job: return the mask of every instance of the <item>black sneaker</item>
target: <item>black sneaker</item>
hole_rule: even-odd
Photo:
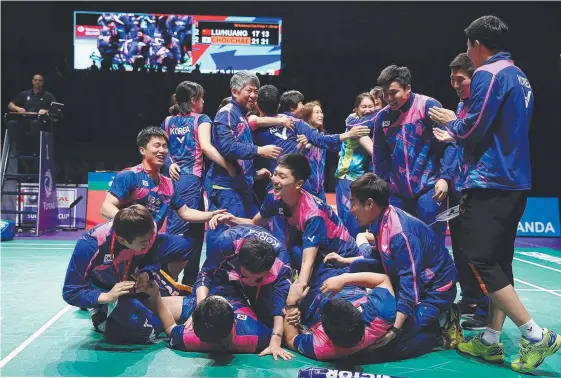
[[[93,308],[88,311],[92,321],[95,331],[102,333],[106,332],[105,331],[105,322],[107,319],[107,314],[103,311],[101,309]]]
[[[466,330],[475,331],[483,331],[486,329],[487,325],[487,318],[478,315],[474,315],[472,318],[468,319],[461,324],[462,328]]]
[[[477,304],[470,305],[468,304],[463,302],[463,300],[461,300],[457,303],[460,308],[461,313],[462,317],[466,317],[470,318],[474,316],[477,308]]]

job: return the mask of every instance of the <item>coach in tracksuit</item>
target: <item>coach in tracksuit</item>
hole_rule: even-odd
[[[506,315],[516,324],[522,335],[520,343],[520,355],[512,361],[511,368],[518,372],[530,372],[561,347],[561,336],[550,330],[541,328],[532,318],[515,292],[512,265],[517,227],[524,211],[531,184],[531,174],[528,133],[532,115],[534,97],[531,85],[523,72],[515,66],[510,54],[504,50],[508,27],[502,20],[494,16],[483,16],[472,23],[465,31],[467,38],[467,54],[476,69],[471,81],[470,94],[470,106],[465,119],[458,118],[453,111],[439,108],[432,109],[428,115],[444,128],[432,130],[439,141],[457,143],[469,153],[464,155],[462,163],[466,166],[466,177],[462,186],[463,197],[460,209],[459,228],[461,250],[473,271],[471,278],[473,286],[478,284],[491,299],[491,307],[486,331],[466,343],[461,343],[458,348],[461,352],[499,363],[504,361],[504,349],[500,336]]]

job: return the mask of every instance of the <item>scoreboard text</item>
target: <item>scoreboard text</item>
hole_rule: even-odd
[[[233,45],[273,45],[275,46],[279,44],[279,24],[271,24],[235,22],[198,21],[195,26],[193,37],[193,44],[210,44]]]

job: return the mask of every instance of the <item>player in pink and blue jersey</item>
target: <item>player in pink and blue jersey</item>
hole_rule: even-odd
[[[112,219],[120,208],[126,207],[132,204],[140,204],[146,207],[151,213],[160,231],[169,208],[175,210],[182,219],[192,222],[207,222],[215,215],[222,211],[204,212],[190,208],[179,198],[174,188],[174,184],[171,179],[162,175],[160,171],[168,155],[168,137],[164,130],[157,127],[149,127],[140,131],[137,138],[137,145],[143,157],[142,163],[134,167],[128,168],[117,174],[107,194],[101,208],[101,214],[107,218]],[[192,243],[191,239],[185,239],[186,247],[179,255],[162,256],[161,262],[164,268],[168,270],[171,276],[176,280],[179,274],[192,255]]]
[[[390,205],[390,196],[389,185],[382,179],[371,173],[367,173],[351,184],[351,211],[356,217],[360,225],[370,227],[370,240],[362,240],[363,233],[357,237],[358,242],[367,245],[371,242],[375,244],[371,256],[365,259],[334,258],[338,262],[351,264],[351,272],[366,271],[382,271],[389,276],[395,292],[397,312],[393,331],[385,335],[385,353],[393,358],[409,358],[428,352],[438,346],[456,348],[462,338],[459,320],[460,315],[458,307],[453,303],[456,296],[456,269],[447,249],[434,232],[425,224],[402,210]],[[330,260],[334,256],[328,256],[326,260]]]
[[[302,186],[310,174],[310,168],[305,156],[301,154],[288,154],[280,158],[273,177],[273,193],[269,194],[262,205],[259,213],[252,219],[242,219],[228,215],[223,216],[230,222],[237,224],[241,223],[263,225],[272,217],[278,215],[285,219],[287,227],[286,236],[290,247],[291,263],[294,268],[299,270],[299,285],[302,289],[301,296],[308,285],[313,271],[322,268],[323,258],[329,253],[334,251],[346,257],[353,257],[362,256],[365,252],[359,249],[345,227],[329,205],[303,190]]]
[[[445,202],[450,182],[455,172],[457,156],[455,144],[440,142],[433,136],[432,131],[435,124],[429,117],[429,110],[434,107],[441,107],[440,103],[434,99],[411,91],[411,74],[408,68],[392,65],[384,69],[378,77],[378,84],[382,86],[388,106],[380,110],[375,120],[373,142],[373,164],[375,173],[390,183],[391,195],[391,204],[417,217],[427,224],[432,224],[436,216],[445,210]],[[446,224],[442,222],[436,222],[431,226],[444,244]]]
[[[197,83],[185,81],[177,86],[174,97],[174,104],[170,109],[172,116],[167,117],[160,126],[165,131],[169,138],[169,153],[167,161],[173,163],[168,167],[164,166],[164,170],[169,167],[169,176],[175,180],[175,193],[189,208],[194,209],[204,210],[203,191],[204,159],[202,146],[205,139],[205,133],[210,136],[211,121],[209,117],[202,113],[204,102],[204,89]],[[204,236],[204,223],[189,223],[180,218],[174,209],[169,209],[167,213],[168,221],[166,229],[167,233],[189,237],[193,239],[193,252],[191,263],[186,266],[183,277],[183,283],[193,283],[198,271]],[[226,161],[210,143],[205,151],[212,159],[226,167]],[[203,139],[203,143],[199,139]]]
[[[307,357],[317,360],[329,360],[345,358],[377,345],[391,329],[396,315],[395,299],[391,282],[386,275],[374,273],[347,273],[339,274],[341,269],[335,269],[336,275],[327,274],[329,278],[311,282],[310,287],[312,291],[306,295],[317,297],[316,304],[311,310],[300,304],[302,311],[308,312],[303,324],[308,329],[301,333],[296,325],[287,319],[285,321],[285,342],[289,348],[297,351]],[[293,307],[297,306],[300,290],[295,282],[291,287],[287,301],[287,313]],[[365,288],[373,289],[368,293]]]
[[[198,276],[195,287],[197,302],[204,300],[216,287],[220,287],[227,292],[234,290],[240,293],[245,302],[249,304],[257,316],[259,320],[269,327],[276,333],[281,336],[283,331],[283,311],[292,277],[292,270],[288,264],[288,254],[283,244],[270,233],[261,227],[250,225],[239,225],[231,228],[220,235],[207,251],[207,258]],[[276,337],[271,340],[270,350],[273,355],[282,354],[280,346],[282,338]],[[225,295],[220,291],[213,291],[220,295]]]
[[[259,353],[263,355],[268,354],[267,350],[272,338],[278,338],[269,327],[262,324],[257,318],[251,307],[241,298],[234,288],[230,286],[227,293],[219,287],[215,287],[211,295],[198,303],[194,295],[186,297],[161,297],[156,287],[152,285],[146,291],[150,296],[149,305],[161,320],[165,332],[170,338],[170,347],[178,350],[196,352],[206,352],[219,351],[233,353]],[[294,355],[284,350],[280,357],[284,359],[291,359]]]
[[[77,242],[68,266],[62,292],[63,297],[66,302],[77,307],[90,309],[95,329],[104,334],[109,340],[123,342],[145,343],[153,340],[162,330],[162,325],[156,316],[146,306],[146,297],[138,293],[147,282],[154,279],[160,268],[159,261],[161,256],[181,252],[183,239],[157,233],[156,225],[149,211],[141,205],[133,205],[117,212],[114,220],[101,224],[89,231]]]
[[[327,150],[312,145],[308,143],[304,143],[304,147],[302,151],[308,159],[310,164],[311,172],[310,176],[304,185],[303,189],[327,203],[324,186],[325,186],[325,166]],[[324,115],[319,101],[313,101],[305,104],[302,113],[302,119],[312,127],[318,130],[321,134],[325,133],[323,122]]]
[[[239,287],[246,298],[247,302],[252,305],[259,317],[265,324],[272,326],[275,315],[281,317],[292,274],[289,262],[289,256],[283,244],[264,228],[252,225],[238,225],[227,230],[218,237],[213,245],[209,245],[207,249],[207,257],[198,276],[194,289],[197,293],[198,301],[204,299],[213,286],[233,284]],[[260,273],[251,280],[247,277]],[[278,324],[282,329],[282,321]]]

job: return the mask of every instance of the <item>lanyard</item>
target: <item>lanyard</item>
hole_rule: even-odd
[[[113,233],[111,243],[110,250],[110,254],[113,265],[117,274],[117,278],[121,281],[120,276],[120,270],[118,264],[115,262],[114,257],[114,247],[115,243],[116,235],[117,234]],[[128,273],[131,262],[132,261],[126,261],[124,262],[125,266],[124,274],[123,278],[126,282],[128,278]]]

